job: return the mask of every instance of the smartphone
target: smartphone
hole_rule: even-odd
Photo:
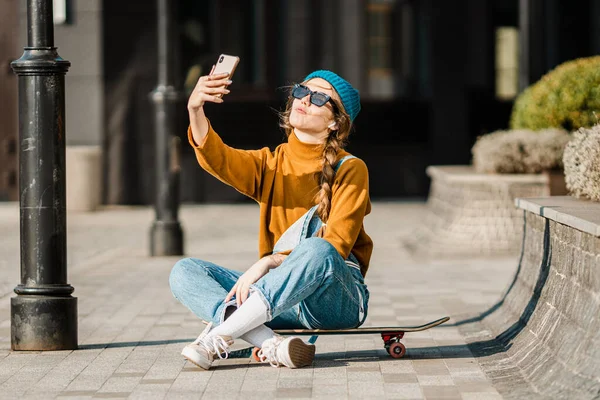
[[[229,73],[229,79],[231,80],[237,66],[240,60],[239,57],[229,55],[221,54],[218,59],[212,72],[213,75],[224,73]],[[222,93],[216,96],[218,97],[222,97]]]

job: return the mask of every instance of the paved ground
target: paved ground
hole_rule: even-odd
[[[320,337],[317,343],[318,353],[313,367],[299,370],[278,369],[243,359],[221,361],[212,371],[202,371],[184,360],[178,352],[198,335],[203,325],[170,295],[167,275],[177,258],[148,258],[148,232],[153,216],[151,208],[114,208],[87,214],[68,214],[68,251],[69,279],[79,300],[79,351],[15,353],[10,351],[10,296],[19,279],[19,234],[18,206],[13,203],[0,203],[0,398],[229,398],[299,398],[498,399],[502,398],[488,379],[466,345],[469,330],[450,325],[408,335],[404,341],[409,351],[402,360],[391,359],[384,351],[380,338],[375,336]],[[499,298],[516,268],[517,258],[429,260],[411,258],[400,246],[401,239],[412,232],[422,219],[424,205],[420,203],[376,203],[365,224],[376,245],[367,280],[371,293],[370,311],[366,325],[418,324],[449,315],[456,321],[485,310]],[[255,205],[184,206],[180,215],[185,230],[187,254],[239,269],[248,268],[256,257],[258,209]]]

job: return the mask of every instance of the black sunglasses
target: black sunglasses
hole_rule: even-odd
[[[316,106],[321,107],[330,101],[335,110],[335,104],[332,100],[330,96],[324,93],[310,90],[309,88],[303,85],[299,84],[295,84],[292,90],[291,95],[297,99],[301,99],[310,94],[310,102]]]

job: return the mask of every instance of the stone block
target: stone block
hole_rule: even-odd
[[[548,182],[546,178],[538,176],[516,175],[499,175],[477,174],[468,167],[428,167],[428,174],[433,178],[428,201],[429,215],[420,229],[404,243],[411,252],[433,255],[452,254],[496,254],[517,252],[520,247],[523,230],[523,213],[514,207],[515,197],[538,196],[548,192]]]
[[[102,169],[101,150],[100,146],[66,146],[66,179],[67,211],[93,211],[99,206],[101,201],[102,179]]]

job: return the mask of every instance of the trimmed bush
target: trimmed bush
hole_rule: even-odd
[[[572,132],[582,127],[590,127],[599,123],[600,113],[600,56],[572,60],[562,64],[542,77],[539,81],[528,88],[516,99],[511,116],[510,125],[511,129],[524,129],[539,130],[547,128],[561,128]]]
[[[472,149],[473,159],[473,165],[476,172],[483,173],[540,173],[544,171],[562,168],[563,151],[571,136],[566,131],[558,129],[548,129],[537,132],[526,130],[498,131],[479,137]]]
[[[591,128],[582,128],[572,135],[572,139],[566,146],[563,157],[566,187],[574,197],[581,198],[586,198],[595,201],[600,201],[600,125],[596,125]]]

